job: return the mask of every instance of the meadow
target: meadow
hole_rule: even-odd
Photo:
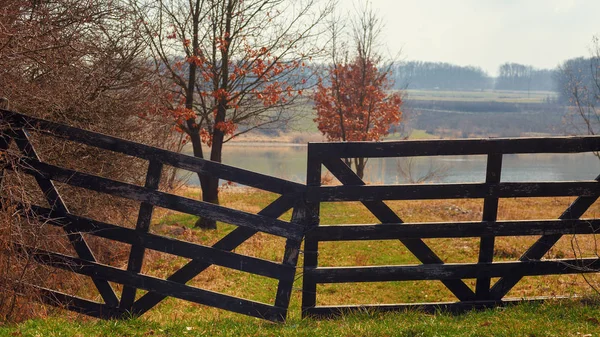
[[[548,91],[531,91],[491,90],[465,91],[428,90],[420,90],[410,89],[406,91],[407,98],[413,100],[458,101],[487,102],[522,103],[542,103],[549,99],[553,99],[557,98],[557,93]]]
[[[525,278],[508,296],[515,297],[565,295],[577,298],[476,311],[456,315],[440,312],[433,315],[420,312],[377,313],[367,312],[348,314],[329,320],[302,319],[300,312],[302,270],[299,266],[287,323],[277,324],[169,298],[142,317],[119,321],[101,321],[57,309],[38,307],[43,317],[0,327],[0,336],[285,336],[565,336],[597,336],[600,332],[600,300],[593,287],[600,287],[600,277],[575,275]],[[453,301],[451,294],[437,281],[360,283],[318,286],[317,305],[340,304]],[[320,249],[319,262],[324,266],[413,264],[418,262],[398,241],[365,241],[353,242],[325,243]],[[274,280],[213,266],[189,282],[195,286],[272,304],[277,286]],[[462,199],[437,201],[392,201],[387,204],[407,222],[460,220],[481,220],[483,200]],[[151,232],[201,244],[211,244],[232,230],[233,226],[220,223],[215,231],[194,230],[195,217],[170,211],[159,210],[154,216]],[[558,217],[574,198],[537,198],[533,199],[501,199],[498,219],[549,219]],[[477,261],[479,238],[426,240],[432,248],[446,262],[472,262]],[[376,223],[375,219],[358,203],[324,203],[321,208],[321,224],[360,223]],[[221,200],[225,206],[255,213],[276,198],[273,194],[238,188],[223,189]],[[563,258],[596,256],[596,236],[565,236],[546,256],[550,258]],[[267,234],[258,234],[238,248],[236,252],[271,260],[280,260],[283,255],[283,240]],[[142,272],[150,275],[164,277],[183,265],[188,260],[150,251]],[[495,261],[514,260],[537,238],[533,237],[497,238]],[[176,193],[191,197],[199,197],[199,190],[185,187]],[[593,205],[583,218],[598,218],[600,205]],[[467,280],[467,284],[474,286],[474,280]],[[289,212],[281,217],[289,219]]]

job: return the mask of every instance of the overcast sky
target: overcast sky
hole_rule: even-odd
[[[402,48],[402,60],[440,61],[463,65],[473,65],[481,67],[491,75],[495,75],[499,65],[507,61],[533,65],[540,68],[552,68],[561,62],[569,58],[588,55],[592,37],[600,33],[600,0],[371,0],[373,6],[378,12],[385,23],[384,35],[382,39],[392,53]],[[353,0],[339,0],[342,5],[352,9]]]

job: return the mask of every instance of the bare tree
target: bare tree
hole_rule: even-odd
[[[397,172],[407,183],[414,184],[420,184],[428,182],[438,182],[447,177],[449,167],[444,165],[435,165],[432,159],[430,157],[427,163],[423,162],[419,163],[419,159],[412,157],[406,157],[397,160],[396,165]]]
[[[88,1],[66,0],[57,0],[45,2],[27,2],[10,0],[0,12],[0,95],[10,99],[11,108],[20,112],[162,147],[172,146],[173,129],[165,125],[163,116],[158,113],[148,115],[147,111],[157,111],[162,107],[160,87],[154,85],[152,66],[148,63],[143,37],[139,32],[134,14],[124,3],[99,0]],[[49,139],[38,138],[37,148],[43,159],[121,180],[135,183],[143,181],[146,163],[142,161],[128,161],[112,153],[81,146],[67,148],[72,152],[44,150],[62,145]],[[87,202],[103,212],[111,208],[112,201],[96,196],[93,202]],[[115,210],[126,209],[115,206]]]
[[[556,80],[559,86],[559,97],[563,102],[568,104],[567,123],[579,133],[586,133],[590,135],[600,135],[600,111],[599,107],[600,101],[600,36],[594,36],[592,40],[592,46],[590,50],[590,58],[577,58],[566,61],[559,67]],[[576,259],[581,259],[588,255],[599,256],[598,238],[593,234],[591,240],[593,247],[585,249],[580,235],[573,234],[570,239],[572,253]],[[591,268],[578,264],[573,267],[581,269],[583,278],[593,291],[600,293],[597,283],[594,283],[593,279],[586,276],[585,272]],[[596,157],[600,158],[600,152],[595,152]]]
[[[173,0],[163,0],[152,2],[132,0],[137,9],[156,67],[171,93],[168,98],[169,110],[177,127],[188,136],[193,148],[194,156],[222,162],[223,145],[234,137],[258,128],[265,128],[290,118],[298,104],[304,104],[301,93],[308,86],[304,64],[323,51],[318,39],[321,32],[318,28],[319,24],[328,13],[331,5],[327,3],[322,4],[317,0],[197,0],[193,1]],[[207,175],[199,174],[203,201],[218,203],[218,178]],[[196,225],[202,228],[216,228],[213,220],[200,218]]]
[[[30,1],[4,0],[0,8],[0,97],[5,97],[3,108],[9,108],[24,113],[158,146],[168,147],[172,139],[172,129],[166,126],[159,112],[143,120],[139,116],[162,107],[160,88],[153,84],[153,70],[146,57],[145,42],[136,27],[135,15],[122,3],[102,0],[81,1],[72,0]],[[31,203],[46,205],[40,188],[31,177],[12,171],[2,172],[2,202],[0,213],[0,319],[27,318],[29,313],[36,314],[31,305],[20,305],[16,295],[25,294],[24,283],[38,280],[37,284],[52,286],[54,282],[67,288],[82,283],[71,277],[60,277],[31,263],[27,256],[17,254],[12,247],[16,243],[37,247],[54,248],[65,239],[39,221],[16,211],[17,203],[25,206]],[[128,159],[116,154],[83,146],[66,146],[64,141],[54,140],[32,131],[31,139],[40,158],[50,163],[131,183],[143,183],[147,162]],[[131,225],[130,214],[139,204],[58,184],[57,188],[72,212],[99,220]],[[20,151],[14,145],[0,150],[2,169],[19,162]],[[90,240],[90,244],[100,256],[114,256],[115,246]],[[0,125],[4,137],[8,126]]]
[[[389,133],[391,128],[399,123],[401,114],[400,107],[402,103],[401,95],[397,93],[390,94],[386,91],[392,88],[391,73],[393,61],[384,59],[378,51],[378,41],[382,28],[382,22],[369,4],[357,10],[357,15],[351,22],[350,43],[344,41],[344,26],[335,18],[328,24],[331,35],[331,65],[326,80],[321,79],[314,96],[318,128],[329,140],[342,141],[377,141]],[[368,158],[345,158],[346,163],[350,168],[353,163],[358,176],[362,178]]]
[[[138,117],[142,112],[158,108],[156,87],[151,85],[152,73],[145,56],[145,45],[131,11],[119,2],[96,0],[91,1],[59,0],[44,2],[7,0],[0,12],[0,95],[10,99],[12,108],[21,112],[121,136],[139,136],[142,128],[147,128]],[[147,137],[151,142],[155,137]]]
[[[600,45],[599,36],[594,37],[589,59],[578,59],[570,60],[562,64],[559,68],[558,82],[561,87],[560,90],[565,99],[568,99],[569,107],[569,114],[566,118],[572,126],[579,130],[591,135],[599,134],[600,130],[600,112],[598,106],[600,102]]]

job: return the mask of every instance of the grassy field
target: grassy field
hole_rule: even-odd
[[[556,92],[542,91],[533,91],[529,92],[525,91],[488,90],[478,91],[449,91],[427,90],[406,90],[408,100],[423,100],[446,101],[460,101],[483,102],[527,103],[542,103],[548,98],[553,99],[557,97]]]
[[[581,275],[525,278],[508,296],[575,295],[585,298],[586,302],[572,300],[550,301],[543,304],[528,304],[456,315],[441,312],[434,315],[416,312],[378,314],[366,312],[344,316],[337,319],[320,321],[300,318],[301,277],[296,281],[287,324],[275,324],[174,299],[168,299],[141,318],[122,321],[101,321],[54,309],[39,309],[46,318],[30,320],[0,328],[0,336],[280,336],[585,336],[597,336],[600,332],[600,301]],[[318,305],[337,304],[424,302],[454,300],[440,282],[413,282],[363,283],[319,286],[317,299]],[[418,262],[400,243],[393,241],[325,243],[320,249],[320,265],[327,266],[407,264]],[[190,285],[272,304],[277,286],[274,280],[213,266],[192,280]],[[464,221],[481,219],[482,200],[465,199],[437,201],[395,201],[387,203],[407,222],[456,220]],[[192,229],[195,217],[168,211],[158,211],[153,220],[152,232],[188,241],[211,244],[233,229],[230,225],[220,223],[217,231],[201,231]],[[558,217],[574,198],[539,198],[535,199],[504,199],[500,200],[499,219],[542,219]],[[477,260],[479,239],[439,239],[426,241],[446,262],[471,262]],[[358,203],[329,203],[321,205],[322,224],[357,223],[372,223],[376,220]],[[272,194],[231,188],[221,193],[222,204],[255,214],[277,197]],[[238,248],[236,252],[271,260],[280,260],[283,255],[283,239],[260,233]],[[567,258],[575,256],[596,256],[595,237],[569,236],[562,239],[546,256],[553,258]],[[163,277],[178,269],[186,260],[150,251],[142,273]],[[498,238],[494,260],[516,260],[535,239],[531,237]],[[594,205],[583,218],[600,216],[600,206]],[[185,188],[177,193],[197,198],[198,190]],[[592,276],[587,280],[593,285],[598,286],[600,278]],[[290,219],[289,212],[281,218]],[[473,287],[473,280],[466,280]]]

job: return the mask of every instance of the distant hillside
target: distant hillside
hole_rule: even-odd
[[[568,108],[556,102],[556,94],[551,92],[536,92],[536,95],[529,95],[525,92],[505,92],[501,91],[481,92],[444,92],[444,95],[436,95],[437,92],[418,91],[418,98],[413,100],[414,93],[410,91],[404,105],[405,120],[409,128],[424,130],[428,133],[442,137],[455,138],[478,137],[509,137],[539,135],[561,135],[574,133],[573,127],[563,121]],[[492,96],[503,100],[492,100]],[[433,98],[428,100],[423,98]],[[488,100],[483,99],[488,96]]]

